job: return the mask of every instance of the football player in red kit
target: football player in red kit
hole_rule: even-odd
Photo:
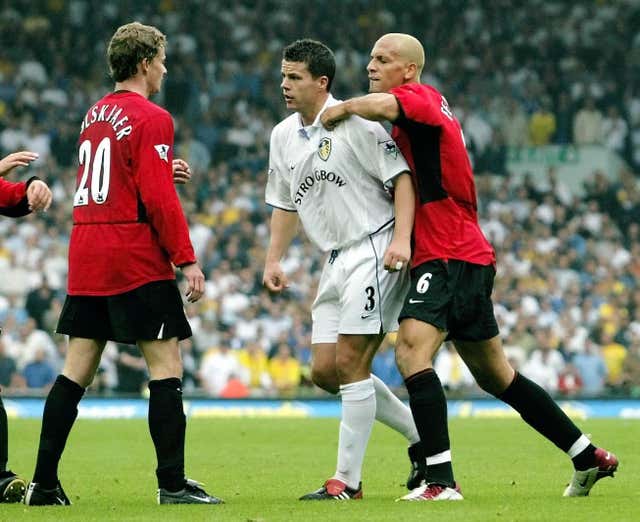
[[[370,94],[328,108],[320,117],[324,126],[331,129],[341,120],[353,114],[375,121],[387,120],[393,123],[392,136],[410,165],[416,189],[416,210],[413,233],[414,245],[410,290],[399,318],[401,322],[396,347],[396,359],[409,393],[410,405],[426,456],[426,482],[402,500],[462,500],[462,495],[454,479],[447,423],[447,405],[441,383],[433,368],[433,359],[442,343],[450,338],[482,389],[512,406],[529,425],[572,458],[575,473],[563,496],[586,496],[598,479],[613,475],[619,465],[616,456],[601,448],[596,448],[541,387],[513,369],[504,354],[491,299],[496,261],[493,249],[483,234],[478,221],[475,184],[460,125],[443,95],[436,88],[421,83],[420,78],[425,62],[424,49],[418,40],[407,34],[391,33],[381,37],[374,45],[368,67]]]
[[[165,74],[165,37],[157,28],[134,22],[120,27],[109,42],[107,56],[115,90],[91,106],[81,122],[78,157],[79,161],[69,253],[68,293],[57,327],[57,332],[69,335],[69,344],[62,374],[58,376],[46,400],[35,473],[26,493],[25,503],[29,505],[70,504],[58,478],[58,466],[68,435],[77,415],[77,405],[94,376],[107,339],[122,343],[136,343],[144,355],[150,374],[149,427],[157,457],[158,500],[160,504],[191,503],[219,504],[221,500],[206,493],[197,482],[184,477],[184,443],[186,422],[182,402],[182,366],[178,342],[192,335],[175,279],[174,266],[180,269],[188,285],[187,300],[195,303],[203,294],[204,276],[196,260],[184,214],[173,183],[173,170],[188,171],[188,167],[176,168],[173,161],[173,123],[169,113],[147,99],[159,91]]]
[[[40,180],[36,175],[25,182],[12,182],[0,177],[0,215],[17,218],[28,214],[33,211],[46,211],[52,203],[52,195],[51,191],[44,181]],[[25,481],[11,470],[7,470],[8,454],[8,425],[7,414],[0,396],[0,502],[18,502],[22,500],[25,490]],[[37,153],[28,151],[20,151],[8,155],[0,161],[0,176],[4,176],[16,167],[27,166],[39,157]]]

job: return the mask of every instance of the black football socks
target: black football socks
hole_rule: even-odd
[[[77,406],[85,391],[81,386],[63,375],[58,376],[47,397],[44,408],[37,461],[33,481],[39,484],[45,489],[50,489],[55,487],[57,483],[58,464],[64,449],[69,433],[78,414]]]
[[[186,420],[183,409],[181,380],[176,378],[149,381],[150,394],[148,420],[150,433],[155,447],[158,464],[156,472],[159,487],[175,493],[185,487],[184,461],[184,448],[186,425]]]
[[[516,371],[514,379],[507,389],[497,397],[511,406],[521,415],[522,419],[542,435],[553,443],[564,452],[568,452],[573,445],[583,434],[560,408],[543,388]],[[591,443],[572,459],[576,469],[587,469],[593,465],[595,448]]]
[[[447,419],[447,403],[441,383],[436,373],[431,367],[404,379],[409,395],[411,409],[427,460],[427,468],[426,479],[427,483],[434,483],[449,487],[455,487],[451,459]]]

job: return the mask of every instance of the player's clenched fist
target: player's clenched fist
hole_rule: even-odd
[[[188,283],[188,288],[186,293],[187,301],[191,303],[198,301],[204,293],[204,282],[205,280],[204,275],[196,262],[182,267],[181,270]]]
[[[46,211],[50,207],[52,200],[52,193],[46,183],[41,180],[33,180],[28,187],[26,193],[28,203],[30,211]]]
[[[182,159],[177,158],[173,160],[172,164],[173,180],[175,184],[185,184],[189,182],[191,178],[191,173],[190,168],[187,162]]]
[[[407,264],[411,256],[410,240],[402,240],[394,238],[387,248],[384,258],[384,269],[390,272],[401,271]]]
[[[322,124],[325,128],[329,130],[333,130],[341,121],[349,117],[349,113],[346,111],[345,104],[344,103],[329,107],[328,107],[322,112],[320,116],[320,120]]]
[[[263,281],[264,286],[271,292],[280,292],[289,287],[289,282],[281,267],[280,263],[274,262],[272,263],[267,263],[264,270]]]

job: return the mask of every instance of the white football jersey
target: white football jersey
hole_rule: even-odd
[[[342,248],[358,241],[377,231],[394,219],[393,200],[384,185],[401,173],[409,170],[407,163],[389,134],[379,123],[353,116],[342,122],[332,132],[323,128],[318,116],[312,125],[303,128],[300,114],[294,113],[274,127],[271,135],[268,180],[266,190],[266,202],[271,206],[289,211],[297,211],[308,237],[323,251]],[[340,103],[330,95],[323,108]]]

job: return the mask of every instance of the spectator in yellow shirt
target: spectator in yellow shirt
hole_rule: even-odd
[[[540,146],[549,144],[556,129],[556,121],[555,116],[551,110],[551,104],[549,99],[546,96],[542,101],[540,108],[531,116],[529,123],[529,132],[531,144],[535,146]]]
[[[299,361],[292,356],[291,348],[285,343],[281,343],[278,347],[277,353],[269,362],[269,374],[277,391],[282,395],[290,395],[294,394],[300,384],[301,374],[301,366]]]
[[[625,347],[614,340],[611,334],[606,332],[602,334],[601,353],[608,371],[607,384],[611,386],[619,386],[621,383],[623,365],[627,355],[627,351]]]
[[[238,352],[238,359],[241,366],[245,368],[249,377],[248,380],[249,387],[253,390],[269,390],[272,386],[272,381],[269,374],[268,359],[261,345],[255,341],[247,344],[246,348]]]

